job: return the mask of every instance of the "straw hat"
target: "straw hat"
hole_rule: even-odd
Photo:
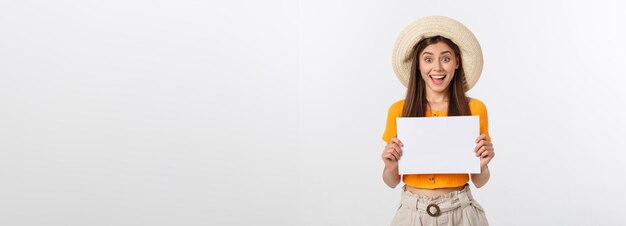
[[[478,81],[482,71],[483,65],[483,57],[480,45],[473,33],[469,29],[459,22],[453,19],[442,16],[429,16],[417,20],[407,26],[400,34],[397,40],[393,51],[392,60],[393,69],[398,78],[405,87],[408,86],[411,64],[411,58],[416,44],[422,39],[437,36],[441,36],[449,39],[459,46],[461,52],[462,64],[466,79],[465,84],[466,91],[470,90]]]

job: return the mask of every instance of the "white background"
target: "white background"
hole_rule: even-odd
[[[483,46],[485,65],[480,82],[468,93],[488,105],[491,133],[497,153],[491,165],[492,178],[486,186],[473,192],[486,210],[491,225],[623,225],[624,173],[626,122],[624,118],[624,60],[626,33],[624,7],[607,1],[546,2],[542,1],[507,2],[329,1],[148,1],[144,0],[82,1],[4,1],[0,1],[0,225],[389,225],[401,191],[386,187],[381,178],[383,165],[380,155],[385,144],[381,138],[389,105],[403,97],[405,90],[391,70],[391,51],[398,33],[412,20],[429,15],[445,15],[461,21],[473,31]]]

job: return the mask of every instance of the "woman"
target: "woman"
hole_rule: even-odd
[[[407,88],[406,98],[395,103],[389,108],[386,130],[383,135],[383,139],[387,144],[381,156],[384,162],[383,180],[390,188],[395,188],[401,180],[405,183],[400,204],[391,225],[489,225],[483,210],[472,196],[468,184],[470,179],[477,188],[484,186],[490,178],[488,165],[495,154],[488,131],[487,107],[480,101],[468,97],[464,94],[476,84],[482,70],[482,52],[476,39],[469,29],[457,21],[446,17],[433,16],[419,19],[408,26],[400,35],[396,43],[393,56],[393,64],[396,75]],[[398,175],[398,161],[402,155],[402,142],[396,138],[396,117],[421,117],[464,116],[475,115],[480,117],[480,134],[476,139],[475,154],[480,160],[480,174],[422,174]]]

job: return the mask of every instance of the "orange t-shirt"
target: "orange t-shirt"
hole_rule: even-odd
[[[431,189],[464,186],[469,180],[469,174],[408,174],[403,176],[403,182],[407,185],[418,188],[424,188]],[[398,117],[402,117],[402,113],[405,101],[401,100],[391,105],[388,112],[387,122],[385,131],[382,137],[385,142],[389,143],[392,137],[397,136],[396,119]],[[487,110],[484,104],[479,100],[472,98],[469,103],[472,116],[479,116],[480,126],[480,134],[485,134],[488,141],[491,141],[488,131],[488,121]],[[447,112],[443,111],[436,111],[434,112],[426,111],[426,117],[443,117],[447,116]]]

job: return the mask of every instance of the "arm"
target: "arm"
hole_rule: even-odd
[[[395,188],[400,182],[400,176],[398,172],[398,167],[392,168],[385,166],[383,172],[383,179],[386,184],[391,188]]]
[[[483,168],[481,168],[481,173],[479,174],[471,174],[471,179],[474,185],[478,188],[479,188],[485,185],[488,181],[490,177],[490,175],[489,168],[487,167]]]
[[[398,161],[402,154],[401,146],[403,146],[401,142],[396,137],[392,137],[390,141],[386,146],[383,152],[382,156],[385,166],[383,172],[383,180],[389,187],[394,188],[399,184],[401,178],[399,174],[398,167]]]
[[[477,145],[475,149],[476,156],[480,158],[481,174],[471,174],[471,179],[475,186],[479,188],[485,185],[488,181],[490,177],[490,172],[488,166],[488,164],[495,155],[494,149],[493,148],[493,144],[487,140],[487,136],[484,134],[482,134],[476,139]]]

